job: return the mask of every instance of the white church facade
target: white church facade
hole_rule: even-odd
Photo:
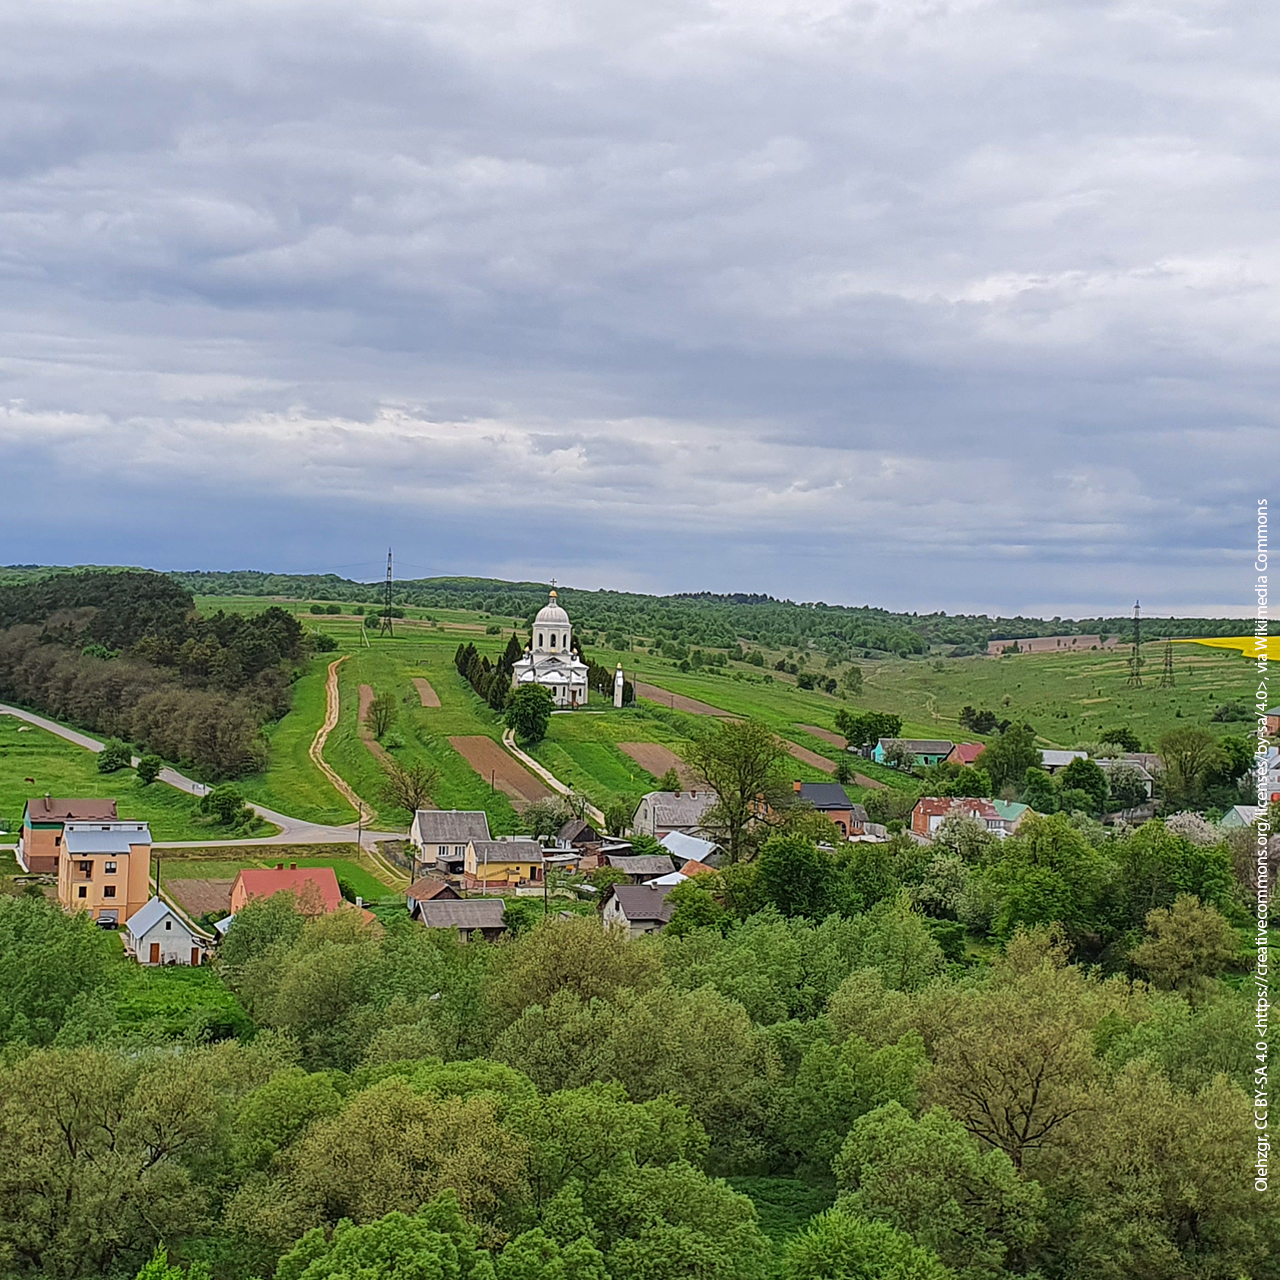
[[[523,656],[513,665],[513,688],[526,684],[536,684],[549,689],[557,708],[571,708],[585,706],[588,700],[588,667],[572,649],[572,628],[568,615],[558,602],[556,591],[552,588],[548,604],[541,609],[534,620],[530,645]]]

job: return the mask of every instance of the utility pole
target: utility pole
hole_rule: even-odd
[[[1129,687],[1142,687],[1142,679],[1141,670],[1142,660],[1140,652],[1141,637],[1140,630],[1140,601],[1135,601],[1133,613],[1133,633],[1132,652],[1129,664],[1129,674],[1125,684]]]
[[[387,547],[387,584],[383,590],[383,624],[378,629],[378,635],[383,636],[393,636],[397,634],[392,629],[392,549]]]

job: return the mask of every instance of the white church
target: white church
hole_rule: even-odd
[[[588,700],[588,667],[572,649],[572,628],[568,615],[558,602],[556,591],[552,588],[548,604],[539,611],[534,620],[530,646],[513,667],[513,687],[529,684],[538,684],[548,689],[557,707],[570,708],[585,706]]]

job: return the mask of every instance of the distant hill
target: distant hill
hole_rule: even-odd
[[[899,613],[872,607],[789,601],[755,593],[680,593],[664,596],[604,590],[590,591],[560,586],[560,597],[579,628],[596,632],[625,649],[632,635],[682,644],[726,649],[745,642],[772,648],[815,648],[838,657],[920,656],[935,650],[961,656],[985,651],[989,640],[1010,640],[1049,635],[1098,634],[1131,640],[1133,620],[1127,615],[1068,620],[933,613]],[[273,597],[370,605],[380,603],[381,585],[334,575],[279,574],[245,569],[231,572],[186,571],[167,575],[196,595]],[[473,577],[450,576],[398,581],[394,589],[396,605],[470,609],[527,621],[545,603],[548,584]],[[1144,618],[1144,635],[1149,638],[1236,635],[1246,624],[1240,619],[1160,618]],[[38,578],[54,571],[48,566],[16,566],[0,569],[0,583]]]

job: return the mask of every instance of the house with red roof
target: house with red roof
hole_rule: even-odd
[[[964,766],[973,766],[977,758],[985,748],[985,743],[955,743],[950,752],[945,758],[943,762]]]
[[[914,834],[930,838],[945,819],[953,815],[964,815],[974,818],[994,834],[1002,836],[1006,833],[1005,821],[991,800],[979,798],[922,797],[917,803],[911,814],[911,830]]]
[[[248,902],[272,897],[279,892],[288,892],[294,895],[302,912],[308,915],[328,914],[338,910],[344,903],[335,872],[331,867],[300,867],[295,863],[278,863],[275,868],[244,868],[239,871],[232,885],[230,907],[234,915]]]

